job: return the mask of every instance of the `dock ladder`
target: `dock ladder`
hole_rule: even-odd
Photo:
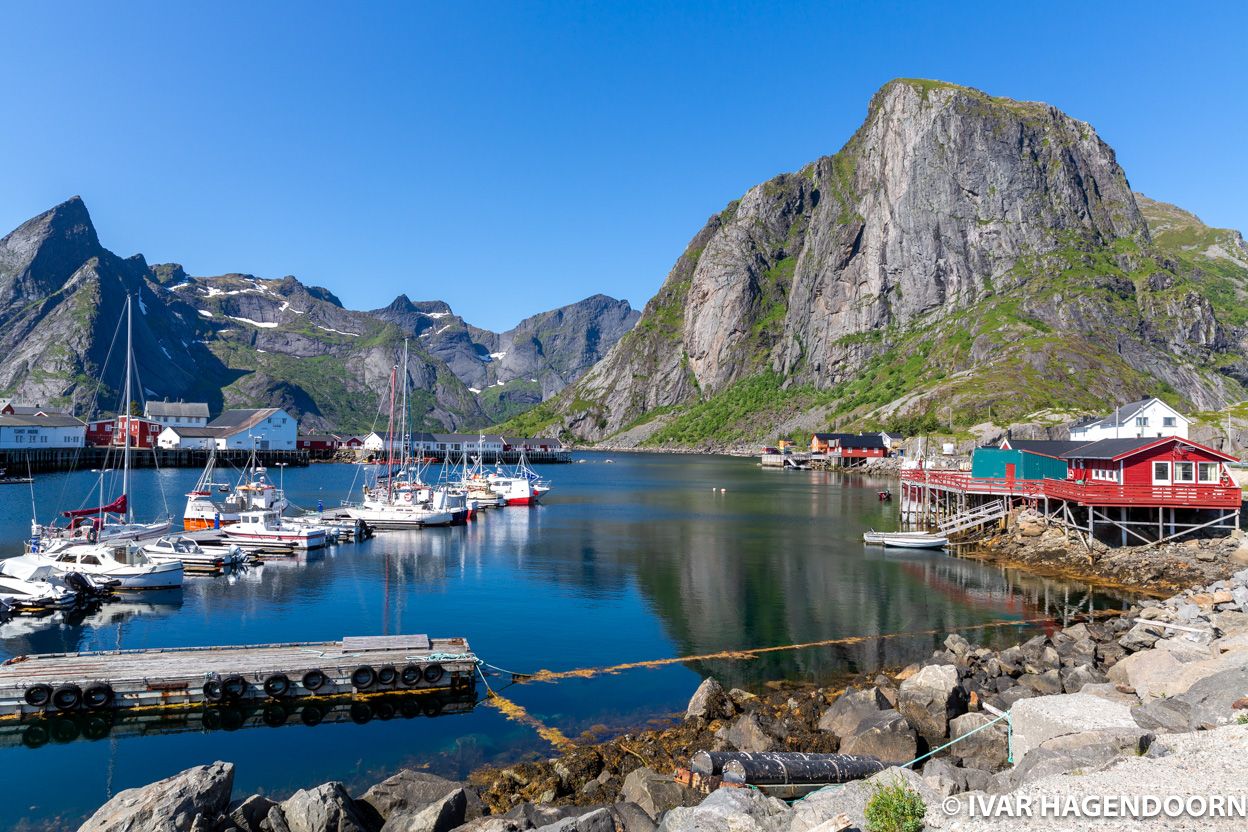
[[[938,527],[943,534],[949,535],[974,529],[999,520],[1007,516],[1009,509],[1005,499],[999,499],[975,508],[951,516],[939,522]]]

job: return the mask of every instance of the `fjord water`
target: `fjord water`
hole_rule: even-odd
[[[543,506],[489,511],[467,527],[381,533],[375,538],[221,578],[188,578],[182,591],[127,597],[80,622],[16,620],[0,627],[0,659],[33,652],[339,639],[345,635],[409,633],[466,637],[480,658],[511,671],[560,670],[866,635],[929,630],[953,631],[979,623],[1121,605],[1121,599],[1091,593],[1086,586],[1022,575],[938,552],[888,551],[861,544],[862,531],[896,527],[895,505],[876,498],[889,481],[834,473],[761,470],[753,460],[722,457],[627,454],[586,454],[587,463],[545,467],[556,487]],[[468,713],[368,721],[211,730],[176,713],[95,739],[59,735],[48,742],[23,741],[22,726],[0,726],[0,828],[72,826],[116,792],[216,759],[236,762],[236,797],[259,791],[278,797],[335,778],[359,790],[407,765],[459,777],[483,763],[503,763],[552,751],[531,729],[480,703]],[[711,659],[558,682],[510,685],[504,695],[568,736],[640,727],[681,710],[702,676],[713,673],[727,685],[759,689],[769,680],[831,681],[848,673],[907,664],[930,653],[944,635],[921,635],[769,653],[751,661]],[[331,507],[347,495],[359,468],[346,464],[285,470],[285,487],[295,505]],[[198,471],[137,471],[134,495],[142,517],[163,514],[165,500],[176,517]],[[94,474],[39,476],[34,495],[40,518],[93,501]],[[30,525],[30,491],[10,485],[0,492],[0,555],[17,554]],[[1021,626],[965,633],[974,641],[1016,640],[1030,630]]]

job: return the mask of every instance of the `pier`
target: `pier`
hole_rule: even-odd
[[[121,447],[86,447],[82,448],[20,449],[0,449],[0,468],[7,469],[11,475],[25,475],[28,470],[33,473],[80,470],[120,465]],[[130,448],[131,468],[201,468],[205,466],[211,451],[204,449]],[[281,464],[300,467],[309,465],[309,452],[301,450],[255,450],[257,464],[268,466]],[[241,468],[247,464],[253,453],[250,449],[215,450],[217,461]]]
[[[424,635],[345,637],[339,641],[44,654],[14,657],[0,665],[0,718],[26,719],[52,713],[66,714],[160,707],[237,706],[267,702],[291,702],[310,697],[357,697],[376,694],[463,693],[474,689],[477,661],[464,638],[431,639]]]

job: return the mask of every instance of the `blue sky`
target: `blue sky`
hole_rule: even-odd
[[[1115,149],[1135,189],[1194,211],[1211,224],[1248,230],[1248,61],[1244,57],[1247,4],[1075,3],[1020,4],[794,3],[775,4],[567,3],[318,4],[314,3],[73,3],[8,3],[3,12],[0,228],[6,230],[75,193],[85,197],[105,245],[123,256],[142,251],[151,262],[179,261],[194,275],[244,271],[271,278],[288,274],[335,291],[349,307],[373,308],[404,292],[415,298],[442,298],[475,324],[505,329],[520,317],[601,291],[643,305],[704,220],[752,185],[838,149],[862,120],[870,94],[894,76],[940,78],[1016,98],[1047,101],[1092,124]]]

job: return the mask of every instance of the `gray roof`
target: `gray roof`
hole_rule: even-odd
[[[0,414],[0,426],[31,427],[66,427],[81,426],[85,427],[85,423],[78,419],[64,414],[51,413],[47,415],[41,415],[27,414],[15,415]]]
[[[1176,437],[1142,437],[1138,438],[1121,438],[1105,439],[1090,443],[1083,444],[1071,451],[1061,455],[1063,459],[1086,459],[1111,460],[1131,451],[1153,444],[1163,439],[1172,439]]]
[[[145,408],[145,415],[151,418],[170,417],[209,418],[209,409],[207,403],[189,402],[147,401]]]
[[[1155,397],[1148,397],[1141,400],[1122,405],[1113,412],[1099,419],[1090,418],[1073,423],[1072,428],[1082,428],[1095,426],[1114,427],[1119,427],[1130,423],[1138,413],[1154,400],[1161,401]]]
[[[1083,441],[1051,440],[1030,440],[1009,438],[1008,443],[1012,449],[1058,458],[1078,448],[1088,446],[1089,442]]]
[[[250,428],[272,415],[280,412],[280,408],[262,408],[258,409],[238,409],[225,411],[210,423],[210,427],[225,429],[229,433],[235,433]]]
[[[179,436],[183,438],[195,438],[220,437],[226,434],[226,430],[219,427],[166,426],[165,430],[169,430],[174,432]]]

